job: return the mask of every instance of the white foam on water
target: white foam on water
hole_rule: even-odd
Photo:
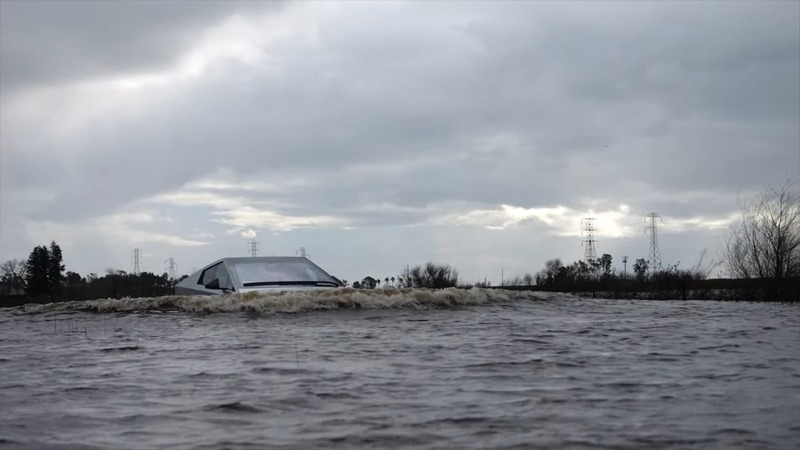
[[[246,312],[262,315],[323,310],[352,309],[425,309],[494,304],[526,300],[548,300],[559,294],[527,291],[512,291],[492,289],[459,289],[453,288],[437,290],[425,289],[387,289],[361,290],[346,288],[331,290],[269,292],[256,292],[219,296],[167,296],[147,298],[102,299],[53,303],[42,305],[24,305],[24,311],[28,313],[40,313],[70,311],[87,311],[100,313],[154,311],[177,311],[197,313],[217,313]]]

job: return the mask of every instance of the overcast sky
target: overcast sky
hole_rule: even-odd
[[[104,273],[108,268],[130,271],[133,248],[142,249],[142,270],[163,273],[171,256],[178,265],[178,274],[189,273],[223,256],[246,256],[249,241],[257,239],[261,255],[295,255],[302,246],[325,270],[351,281],[397,275],[405,266],[432,262],[452,264],[467,282],[534,273],[555,256],[569,263],[582,258],[581,218],[596,217],[597,254],[609,253],[622,271],[621,257],[648,258],[649,243],[644,216],[655,211],[664,219],[658,229],[662,261],[688,268],[707,250],[707,259],[715,258],[740,204],[765,188],[800,176],[800,2],[336,2],[34,2],[0,1],[0,261],[28,257],[33,247],[55,240],[62,248],[67,271]]]

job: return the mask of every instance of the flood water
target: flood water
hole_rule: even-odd
[[[464,448],[644,448],[795,449],[800,442],[800,305],[735,302],[595,300],[556,294],[491,291],[339,291],[331,293],[107,300],[0,309],[0,444],[7,448],[243,449],[264,448]]]

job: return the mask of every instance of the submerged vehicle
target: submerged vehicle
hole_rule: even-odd
[[[338,288],[343,286],[342,282],[329,274],[305,257],[231,257],[218,260],[206,266],[178,283],[175,287],[175,295],[217,295],[257,291],[308,290]]]

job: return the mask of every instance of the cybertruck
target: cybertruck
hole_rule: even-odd
[[[257,291],[267,291],[271,292],[284,291],[328,289],[343,287],[342,282],[329,274],[305,257],[231,257],[218,260],[206,266],[175,285],[175,295],[219,295]]]

